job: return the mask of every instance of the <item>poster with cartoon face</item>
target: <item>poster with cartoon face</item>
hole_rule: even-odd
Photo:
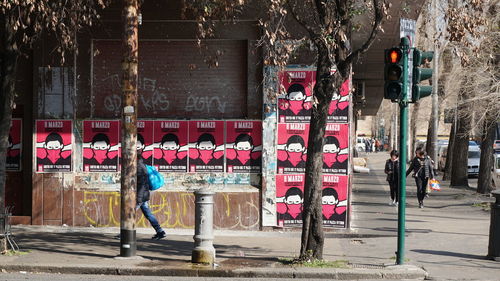
[[[315,82],[315,71],[283,71],[278,74],[279,82],[280,94],[278,98],[278,105],[279,123],[297,122],[308,123],[310,119],[312,103],[312,95]]]
[[[6,162],[6,171],[21,171],[21,164],[22,142],[22,119],[12,119],[8,138],[8,142]]]
[[[224,121],[203,121],[189,121],[189,172],[224,172]]]
[[[301,123],[288,123],[284,124],[278,124],[278,134],[277,157],[278,159],[277,164],[278,174],[288,174],[305,173],[305,163],[307,159],[307,145],[309,129],[309,124]]]
[[[72,120],[36,120],[36,172],[71,172],[72,168]]]
[[[153,166],[153,133],[154,121],[150,120],[137,120],[137,157],[141,156],[145,165]]]
[[[346,227],[347,210],[348,202],[347,204],[348,188],[348,175],[323,175],[322,203],[323,219],[323,224],[327,226]]]
[[[329,111],[328,122],[340,122],[338,123],[348,122],[348,118],[350,101],[350,79],[346,79],[342,84],[340,92],[335,91],[333,95],[331,105],[330,103]]]
[[[262,121],[249,121],[243,120],[241,121],[226,121],[226,171],[229,173],[261,173],[262,153]]]
[[[187,172],[188,162],[188,121],[175,121],[159,120],[154,122],[154,166],[157,166],[158,171],[167,172]]]
[[[347,124],[328,123],[326,127],[325,136],[325,142],[323,148],[323,173],[343,174],[347,174],[348,170],[349,148],[348,149],[349,141],[349,125]]]
[[[293,174],[295,175],[276,175],[276,195],[278,222],[278,226],[297,225],[302,225],[302,216],[304,184],[305,176],[303,175]]]
[[[114,172],[118,171],[119,156],[120,154],[120,121],[116,120],[83,120],[83,170],[86,172]]]

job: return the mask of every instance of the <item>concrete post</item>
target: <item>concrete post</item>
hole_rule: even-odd
[[[195,196],[195,223],[194,248],[192,252],[192,263],[214,264],[215,260],[215,249],[213,246],[213,224],[214,192],[206,190],[198,190],[194,192]]]
[[[489,238],[488,257],[496,261],[500,261],[500,190],[496,190],[491,193],[496,198],[496,202],[491,204],[491,216],[490,229]]]

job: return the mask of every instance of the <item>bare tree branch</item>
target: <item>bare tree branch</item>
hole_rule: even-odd
[[[374,10],[374,21],[370,35],[361,47],[349,54],[343,63],[344,65],[348,65],[352,63],[356,59],[360,56],[359,55],[367,51],[373,43],[377,35],[380,30],[380,26],[382,22],[384,17],[385,1],[383,0],[373,0]]]

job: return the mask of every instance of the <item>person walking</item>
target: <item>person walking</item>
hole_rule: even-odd
[[[416,150],[416,156],[412,160],[408,169],[406,172],[406,176],[413,172],[412,176],[414,176],[417,187],[417,197],[419,205],[419,208],[423,208],[424,206],[423,202],[426,194],[426,190],[429,179],[434,179],[434,174],[432,164],[430,159],[426,157],[425,151],[421,150]]]
[[[165,238],[166,234],[158,222],[158,221],[152,212],[149,207],[150,192],[148,174],[147,169],[140,154],[138,152],[137,161],[137,178],[136,211],[140,208],[145,217],[150,223],[156,232],[156,234],[151,239],[158,240]]]
[[[399,172],[399,154],[397,150],[392,150],[390,153],[390,158],[386,162],[384,171],[387,175],[387,180],[389,184],[390,188],[390,193],[391,201],[388,205],[397,205],[398,203],[398,194]]]

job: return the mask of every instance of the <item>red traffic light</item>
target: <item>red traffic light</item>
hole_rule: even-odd
[[[386,62],[389,63],[399,63],[402,58],[402,53],[401,49],[397,48],[392,48],[388,50],[386,50]]]
[[[392,52],[391,50],[390,57],[391,63],[396,63],[399,59],[398,60],[399,55],[398,57],[398,52],[394,50]]]

